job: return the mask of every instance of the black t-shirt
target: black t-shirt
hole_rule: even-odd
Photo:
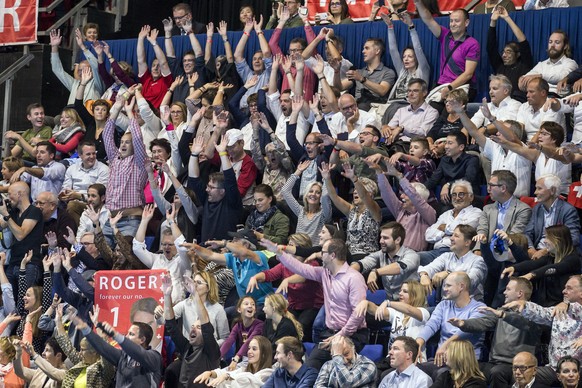
[[[19,266],[26,253],[31,249],[33,252],[33,257],[31,263],[39,265],[41,264],[42,260],[40,253],[40,245],[43,238],[43,219],[41,210],[34,205],[30,205],[20,216],[18,208],[14,208],[10,213],[11,218],[13,219],[18,226],[22,226],[24,220],[29,219],[37,221],[36,224],[29,234],[19,241],[14,237],[11,249],[11,256],[9,266]]]

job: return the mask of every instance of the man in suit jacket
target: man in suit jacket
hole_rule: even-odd
[[[580,227],[580,222],[576,208],[564,200],[559,198],[559,193],[561,182],[560,178],[552,174],[542,175],[536,182],[534,194],[538,203],[533,209],[531,218],[526,229],[526,236],[528,240],[528,254],[533,261],[540,258],[549,253],[545,246],[545,228],[554,225],[565,225],[570,229],[572,238],[573,245],[577,247],[579,243]]]
[[[187,35],[186,31],[181,24],[190,22],[192,25],[192,31],[196,34],[201,34],[206,32],[206,27],[205,25],[194,20],[193,19],[192,13],[190,5],[184,3],[180,3],[175,5],[172,9],[173,14],[172,18],[175,24],[175,26],[172,31],[172,35]]]
[[[484,207],[480,217],[477,229],[477,240],[482,244],[489,244],[494,235],[496,229],[500,229],[507,233],[524,233],[527,225],[531,217],[532,211],[528,205],[520,201],[514,194],[517,187],[517,176],[509,170],[497,170],[492,172],[491,176],[488,182],[488,191],[491,198],[495,202]],[[489,270],[484,285],[485,296],[484,301],[489,305],[500,306],[504,301],[503,293],[507,281],[500,281],[500,274],[511,262],[501,262],[493,259],[490,254],[482,254]]]

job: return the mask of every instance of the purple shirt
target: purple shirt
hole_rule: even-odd
[[[478,41],[472,37],[466,35],[462,38],[462,42],[452,55],[452,59],[460,71],[454,72],[449,65],[444,63],[447,56],[445,48],[445,42],[447,42],[451,51],[457,44],[449,34],[450,30],[441,26],[441,34],[438,39],[441,44],[440,58],[441,74],[438,81],[438,84],[445,84],[453,82],[461,73],[465,71],[466,60],[478,62],[480,57],[480,47]],[[471,84],[476,84],[476,75],[474,74],[471,80]]]
[[[281,263],[295,273],[311,280],[317,281],[322,283],[324,296],[324,304],[326,316],[326,327],[333,330],[338,330],[340,335],[346,336],[350,336],[358,330],[366,327],[365,317],[356,317],[355,313],[355,309],[358,303],[366,299],[367,286],[363,276],[357,271],[351,268],[346,262],[334,277],[328,269],[321,267],[314,267],[308,264],[302,263],[287,253],[283,253],[282,255],[278,256]]]

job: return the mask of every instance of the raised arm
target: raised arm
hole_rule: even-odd
[[[416,7],[417,11],[420,16],[422,20],[427,26],[433,35],[437,38],[439,38],[442,32],[440,25],[437,23],[430,12],[425,6],[422,0],[415,0],[414,3]]]
[[[337,194],[336,189],[333,184],[331,180],[330,171],[330,167],[327,163],[323,162],[321,165],[320,172],[325,185],[326,185],[329,197],[332,201],[338,210],[347,216],[352,208],[352,205],[347,201],[342,198]]]
[[[220,21],[219,26],[217,30],[223,42],[225,51],[226,58],[228,63],[234,63],[234,59],[233,54],[232,47],[229,40],[228,41],[227,30],[227,23],[224,21]]]
[[[247,43],[250,36],[250,33],[253,29],[254,25],[254,21],[247,20],[247,21],[243,30],[243,34],[240,39],[235,49],[234,56],[235,63],[240,63],[245,61],[244,51]]]
[[[175,58],[175,51],[172,39],[173,20],[170,16],[162,21],[164,28],[164,40],[165,50],[168,56],[166,57]]]
[[[144,40],[148,35],[150,31],[150,25],[146,25],[141,28],[139,35],[138,36],[136,50],[138,66],[138,76],[143,75],[148,69],[148,67],[145,53]]]
[[[171,72],[166,56],[161,48],[157,42],[157,38],[159,33],[158,29],[152,29],[147,36],[147,39],[153,47],[156,58],[160,67],[160,70],[163,77],[168,76]],[[141,71],[141,69],[139,74],[143,74]],[[147,70],[147,63],[146,68]]]

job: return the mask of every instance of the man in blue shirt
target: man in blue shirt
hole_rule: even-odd
[[[318,375],[318,371],[314,368],[303,365],[302,361],[304,353],[303,344],[295,337],[287,336],[278,340],[276,349],[275,360],[279,363],[280,367],[274,371],[270,378],[266,382],[262,388],[309,388],[313,387]]]
[[[471,280],[465,272],[451,272],[445,280],[442,293],[444,298],[436,307],[430,318],[416,339],[420,350],[434,334],[440,330],[440,338],[434,360],[420,364],[419,367],[434,380],[446,367],[445,357],[447,349],[451,341],[458,339],[468,340],[473,344],[477,359],[479,359],[483,348],[484,333],[466,333],[451,324],[449,320],[454,317],[465,319],[483,317],[483,313],[478,309],[487,305],[477,301],[470,296]]]

